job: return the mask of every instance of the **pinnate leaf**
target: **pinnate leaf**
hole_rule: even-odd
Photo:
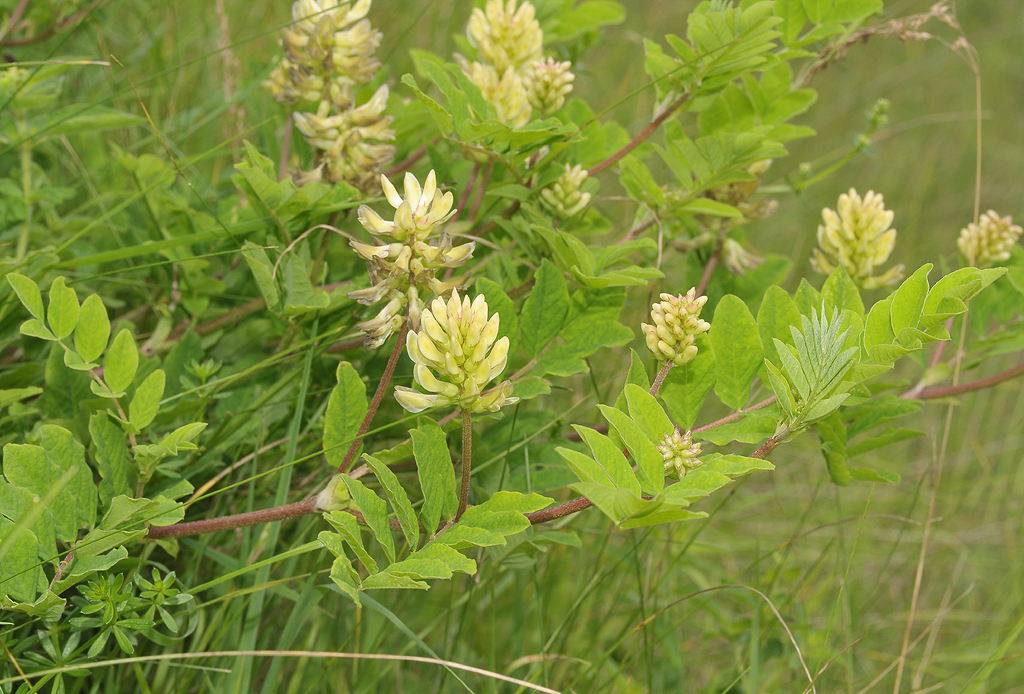
[[[112,392],[117,393],[125,391],[133,382],[139,363],[139,353],[131,332],[127,329],[122,329],[115,337],[110,346],[105,359],[103,379]]]
[[[752,381],[764,359],[764,353],[756,322],[744,302],[734,295],[725,295],[716,308],[709,335],[715,355],[716,375],[715,392],[726,405],[737,410],[742,409],[748,400]]]
[[[107,345],[110,334],[110,325],[105,306],[98,295],[92,294],[82,303],[78,324],[75,330],[74,337],[75,348],[81,358],[86,362],[94,362],[101,356]]]
[[[66,286],[64,277],[57,277],[51,285],[47,315],[48,322],[51,330],[59,340],[69,336],[74,331],[79,319],[80,311],[77,295],[74,289]]]

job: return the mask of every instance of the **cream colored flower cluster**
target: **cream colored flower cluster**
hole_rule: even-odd
[[[535,112],[541,117],[547,117],[558,111],[571,91],[574,78],[570,62],[556,62],[550,57],[545,60],[542,52],[543,35],[532,4],[524,1],[517,6],[517,0],[488,0],[483,9],[475,8],[468,23],[466,32],[469,43],[476,49],[480,60],[472,62],[457,53],[454,58],[466,75],[481,91],[485,99],[495,106],[500,120],[510,125],[521,126],[530,121]]]
[[[371,81],[381,65],[374,54],[383,36],[366,19],[372,0],[297,0],[292,7],[292,25],[282,31],[281,45],[285,54],[263,86],[280,102],[292,105],[317,104],[316,113],[297,111],[294,116],[296,126],[311,145],[319,149],[318,165],[313,171],[300,173],[299,183],[322,179],[325,171],[330,182],[346,181],[366,192],[372,187],[377,173],[394,159],[394,146],[385,143],[395,139],[395,133],[390,128],[392,117],[383,115],[389,95],[387,86],[380,87],[370,100],[359,107],[355,107],[355,86]]]
[[[374,305],[384,300],[388,302],[376,317],[357,325],[367,335],[366,346],[374,349],[384,343],[403,323],[403,308],[408,307],[407,313],[412,329],[417,330],[420,324],[420,289],[426,289],[437,295],[445,294],[458,286],[458,279],[447,283],[436,278],[437,269],[459,267],[471,258],[475,247],[473,242],[455,246],[447,233],[435,234],[436,229],[455,214],[452,192],[443,193],[437,188],[435,171],[431,170],[422,186],[413,174],[405,173],[404,195],[400,195],[395,187],[386,176],[381,175],[380,180],[386,199],[396,211],[392,221],[387,221],[367,205],[360,206],[357,213],[360,224],[375,237],[389,237],[392,242],[369,244],[352,239],[350,244],[359,256],[366,259],[371,282],[370,287],[349,293],[349,297],[365,305]]]
[[[484,295],[479,295],[471,302],[468,297],[460,298],[456,289],[448,301],[438,298],[421,313],[421,329],[417,332],[410,331],[407,337],[407,351],[414,364],[414,382],[429,393],[401,386],[396,387],[395,397],[402,407],[415,414],[429,408],[454,405],[467,412],[498,411],[501,407],[517,402],[518,398],[512,396],[512,383],[506,380],[485,393],[487,384],[502,373],[507,363],[509,340],[507,336],[498,339],[499,314],[488,317],[488,308]]]
[[[558,217],[563,218],[572,217],[584,209],[591,199],[591,194],[586,192],[580,192],[580,187],[588,176],[588,172],[580,165],[572,166],[566,164],[564,173],[555,181],[540,191],[540,199],[542,204],[549,212]]]
[[[675,296],[665,293],[660,294],[661,301],[652,305],[651,315],[653,326],[642,322],[641,329],[644,334],[648,348],[655,358],[663,362],[672,361],[676,366],[690,362],[696,357],[698,349],[695,343],[696,336],[709,330],[710,324],[700,318],[700,313],[707,300],[706,296],[696,297],[696,289],[692,287],[686,295]]]
[[[681,479],[689,472],[705,464],[699,459],[702,449],[701,444],[693,442],[692,434],[689,430],[682,434],[677,427],[673,432],[664,436],[660,444],[655,447],[662,454],[664,461],[664,469],[666,474],[673,475]]]
[[[1022,227],[1014,224],[1011,216],[1000,217],[993,209],[980,216],[979,224],[972,223],[962,230],[957,241],[958,249],[970,265],[982,266],[991,263],[1009,260],[1012,248],[1019,240],[1022,234]]]
[[[841,194],[836,211],[826,208],[822,212],[824,224],[819,226],[817,236],[820,248],[814,250],[811,265],[822,274],[831,274],[839,264],[844,266],[855,283],[862,289],[872,289],[895,284],[902,280],[904,265],[896,266],[878,276],[874,275],[875,270],[888,259],[894,247],[897,231],[890,228],[895,214],[884,208],[883,196],[870,191],[862,199],[852,187],[848,194]]]

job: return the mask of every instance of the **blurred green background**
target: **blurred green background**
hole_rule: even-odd
[[[597,513],[569,521],[584,537],[583,549],[553,550],[534,565],[503,573],[478,589],[472,579],[439,584],[427,594],[377,596],[441,656],[578,692],[798,692],[808,685],[795,651],[767,603],[750,590],[727,589],[676,602],[698,590],[724,584],[744,584],[768,596],[793,632],[812,672],[829,662],[817,685],[819,692],[890,692],[907,622],[947,407],[931,403],[906,426],[923,429],[926,436],[885,449],[878,464],[903,474],[900,485],[835,487],[830,482],[812,434],[776,456],[777,473],[757,476],[706,507],[714,521],[617,533]],[[778,214],[748,229],[757,249],[793,257],[788,289],[811,272],[807,261],[821,212],[850,187],[883,193],[900,235],[892,260],[914,267],[954,257],[956,235],[973,216],[975,163],[974,76],[967,64],[939,40],[908,43],[877,37],[813,79],[819,101],[799,122],[816,128],[819,136],[792,144],[791,156],[774,164],[766,183],[780,183],[803,162],[826,163],[845,153],[865,126],[864,113],[881,97],[891,102],[889,127],[876,134],[874,145],[840,172],[799,194],[781,194]],[[1024,512],[1024,400],[1019,380],[966,398],[955,408],[925,561],[902,691],[1024,692],[1024,645],[1003,651],[987,679],[972,678],[1024,616],[1024,558],[1021,541]],[[101,59],[113,53],[127,68],[175,154],[193,155],[210,150],[241,129],[275,160],[283,132],[283,110],[258,87],[276,54],[275,30],[290,17],[288,0],[225,0],[223,15],[210,0],[109,1],[73,33],[11,56],[20,59],[70,55]],[[966,0],[957,7],[959,19],[980,57],[984,135],[981,209],[1024,215],[1024,4],[1018,0]],[[693,2],[627,0],[628,19],[605,33],[576,66],[576,92],[600,111],[644,83],[642,39],[683,32]],[[370,17],[385,34],[379,54],[393,82],[411,69],[410,46],[449,56],[473,3],[412,0],[375,0]],[[271,691],[463,691],[450,676],[430,667],[332,661],[285,663]],[[360,614],[356,641],[352,608],[333,598],[308,614],[295,648],[417,653],[409,640],[376,614]],[[108,141],[135,152],[162,150],[143,128],[83,140],[76,154],[60,153],[64,184],[95,186],[115,175]],[[65,102],[111,100],[121,110],[139,111],[119,67],[74,71],[63,96]],[[189,169],[210,201],[231,190],[231,152],[225,149]],[[649,119],[654,95],[644,91],[608,113],[634,131]],[[267,619],[260,647],[275,648],[275,635],[295,606],[285,600]],[[226,631],[210,629],[194,649],[233,648]],[[886,18],[927,10],[930,2],[888,2]],[[509,687],[469,678],[474,691],[515,691]],[[622,364],[603,364],[602,383],[621,376]],[[956,37],[946,26],[925,26],[948,42]],[[606,176],[602,195],[617,195],[612,176]],[[296,576],[320,567],[288,564]],[[201,691],[216,691],[213,679],[199,680]],[[226,78],[236,107],[224,103]]]

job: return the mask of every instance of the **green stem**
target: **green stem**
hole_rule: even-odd
[[[472,452],[472,437],[471,414],[468,410],[462,409],[461,413],[463,428],[462,463],[462,486],[460,492],[459,508],[453,522],[458,522],[466,510],[468,506],[471,476]]]
[[[28,137],[28,125],[27,118],[23,113],[22,122],[22,128],[24,140],[21,146],[21,159],[23,194],[26,209],[24,225],[18,239],[16,254],[16,260],[20,262],[26,257],[32,221],[32,178],[31,163],[32,145]]]

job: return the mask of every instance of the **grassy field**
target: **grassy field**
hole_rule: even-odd
[[[438,656],[570,692],[695,692],[743,694],[804,691],[815,671],[817,692],[889,692],[902,669],[900,692],[1024,692],[1024,647],[1017,638],[1024,624],[1024,393],[1020,379],[948,403],[931,403],[904,424],[926,434],[863,457],[863,463],[900,472],[900,484],[833,486],[813,434],[775,455],[776,473],[759,475],[702,504],[709,520],[618,532],[597,512],[564,519],[582,537],[582,548],[553,548],[531,560],[438,584],[426,593],[374,592],[379,608],[358,610],[328,587],[326,551],[307,552],[199,593],[191,634],[166,648],[172,651],[264,649],[428,655],[425,646]],[[799,122],[814,127],[821,136],[793,144],[790,157],[774,163],[766,182],[781,187],[803,161],[822,165],[842,157],[865,126],[864,114],[881,97],[890,101],[890,122],[848,166],[802,193],[781,192],[779,213],[749,230],[759,251],[792,257],[789,291],[806,275],[821,210],[849,188],[882,192],[900,233],[893,259],[910,267],[954,262],[957,234],[973,217],[975,176],[975,79],[970,67],[939,40],[903,44],[893,38],[874,38],[813,79],[819,101]],[[233,137],[243,134],[276,162],[284,133],[284,112],[259,86],[276,54],[276,31],[290,17],[286,0],[143,1],[109,0],[73,31],[11,54],[21,61],[63,56],[119,60],[125,67],[86,66],[69,73],[62,102],[101,102],[140,114],[128,74],[175,157],[197,159],[183,169],[211,208],[232,192]],[[454,672],[427,665],[305,657],[214,660],[198,670],[162,662],[96,672],[91,691],[196,692],[465,692]],[[957,14],[980,58],[983,119],[982,208],[1024,217],[1024,52],[1024,4],[1016,0],[963,0]],[[682,32],[693,1],[627,0],[628,17],[577,63],[577,93],[596,106],[617,104],[608,115],[635,131],[652,112],[652,94],[624,97],[644,82],[642,39]],[[73,188],[83,210],[113,210],[135,187],[116,159],[116,150],[165,156],[148,127],[53,141],[43,156],[53,160],[54,184]],[[471,2],[375,0],[371,17],[385,33],[379,54],[393,85],[413,67],[409,47],[449,55],[470,11]],[[277,530],[244,529],[214,545],[202,537],[182,541],[186,565],[161,555],[189,588],[316,539],[323,522],[309,516]],[[258,403],[245,431],[268,442],[285,435],[294,383],[280,395],[245,387],[216,407],[237,412],[247,400]],[[614,394],[629,363],[604,362],[561,394],[566,410],[594,388]],[[272,477],[248,482],[211,502],[219,510],[262,506],[278,484]],[[129,245],[144,237],[145,213],[138,206],[114,217],[109,228]],[[312,392],[323,394],[332,386],[333,368],[294,364]],[[233,345],[256,343],[266,323],[259,314],[234,332]],[[473,692],[519,691],[482,676],[457,674]],[[928,2],[899,1],[885,8],[887,18],[927,10]],[[250,365],[232,351],[212,349],[232,374]],[[631,212],[612,199],[601,202],[621,218],[616,237],[628,228]],[[665,269],[676,285],[696,283],[681,264]],[[276,457],[239,471],[236,482],[279,462]],[[319,472],[314,460],[295,468],[295,482]],[[292,458],[315,452],[318,442],[301,438]],[[628,303],[640,318],[647,292],[635,292]],[[1015,365],[1013,354],[971,378]],[[250,299],[225,293],[214,298],[225,305]],[[420,145],[411,133],[398,157]],[[509,458],[511,472],[525,463],[521,454]],[[610,176],[601,196],[617,196]],[[928,25],[950,41],[948,28]],[[91,252],[87,235],[78,252]],[[392,94],[410,99],[398,84]]]

